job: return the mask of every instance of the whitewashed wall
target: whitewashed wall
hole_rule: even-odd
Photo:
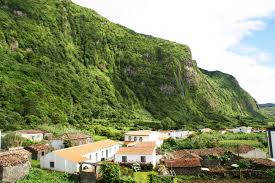
[[[66,160],[61,157],[60,157],[53,152],[52,152],[41,158],[40,163],[40,167],[46,169],[52,170],[69,173],[74,173],[79,171],[79,164]],[[52,169],[50,166],[50,162],[54,162],[54,166]]]
[[[122,156],[127,156],[127,163],[133,163],[137,162],[140,163],[141,161],[141,156],[145,156],[146,158],[146,162],[144,163],[152,163],[154,167],[156,164],[156,156],[155,154],[149,155],[126,155],[116,154],[115,157],[115,162],[120,163],[122,163]]]
[[[27,134],[17,133],[23,137],[36,142],[39,142],[43,140],[43,134],[42,133],[36,134]]]
[[[50,140],[49,145],[53,148],[55,149],[53,150],[63,149],[64,147],[64,141],[62,140]]]
[[[85,161],[87,162],[89,162],[93,163],[101,161],[102,158],[107,159],[113,159],[115,154],[119,149],[119,145],[115,145],[113,146],[112,146],[108,148],[101,149],[95,152],[89,153],[83,156],[90,160]],[[105,155],[107,155],[106,151],[108,151],[108,157]]]

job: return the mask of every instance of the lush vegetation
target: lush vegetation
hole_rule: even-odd
[[[73,176],[73,175],[66,174],[59,172],[50,171],[46,170],[43,170],[39,168],[39,161],[33,161],[32,163],[32,167],[29,174],[23,179],[16,182],[21,183],[54,183],[52,182],[59,183],[78,183],[80,182],[78,178]]]
[[[231,76],[220,72],[209,72],[198,68],[191,56],[191,52],[188,46],[140,34],[121,26],[110,22],[93,11],[78,6],[67,0],[0,0],[0,108],[0,128],[7,130],[36,127],[42,124],[60,125],[71,125],[81,129],[91,131],[99,126],[106,126],[100,135],[110,136],[116,133],[115,129],[122,130],[153,127],[157,129],[180,128],[198,128],[206,126],[216,128],[252,123],[260,125],[263,117],[259,114],[255,100],[239,86],[238,82]],[[105,134],[111,130],[113,134]]]
[[[248,134],[240,133],[227,133],[223,134],[216,132],[212,132],[214,133],[206,133],[196,134],[189,137],[188,139],[178,140],[169,139],[165,141],[161,147],[162,151],[170,151],[176,149],[198,149],[220,147],[229,148],[244,144],[246,145],[250,145],[254,147],[262,149],[266,151],[267,149],[267,141],[266,134],[264,133],[252,133]]]
[[[268,116],[272,119],[271,120],[275,121],[275,106],[265,106],[260,108],[261,112],[267,116]]]
[[[128,175],[129,172],[127,172],[127,175],[123,175],[122,172],[125,173],[125,169],[124,171],[121,171],[121,167],[117,164],[111,163],[105,163],[100,166],[100,172],[102,175],[100,182],[105,183],[134,183],[135,181],[133,177],[129,176]]]

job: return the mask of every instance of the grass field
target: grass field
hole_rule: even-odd
[[[256,146],[256,147],[261,145],[261,143],[255,140],[223,140],[218,143],[222,146],[229,147],[231,146],[234,147],[238,145],[247,145]]]
[[[135,179],[137,183],[149,183],[149,175],[152,174],[158,174],[155,172],[135,172],[134,175],[134,179]]]

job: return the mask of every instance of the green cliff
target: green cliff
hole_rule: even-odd
[[[260,117],[255,100],[239,86],[238,82],[232,76],[219,72],[208,72],[197,67],[196,63],[192,58],[191,52],[188,46],[136,33],[129,29],[111,22],[91,10],[79,6],[65,0],[0,0],[0,128],[9,129],[26,128],[26,126],[36,126],[42,124],[70,124],[83,127],[98,124],[117,128],[130,127],[178,128],[189,127],[223,127],[236,125],[242,121],[250,120],[254,117]]]

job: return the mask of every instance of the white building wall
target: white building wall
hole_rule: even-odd
[[[101,159],[113,159],[115,155],[115,154],[119,149],[119,145],[117,145],[107,148],[101,149],[95,152],[90,153],[85,155],[86,158],[90,160],[85,161],[88,162],[95,163],[101,161]],[[107,152],[108,150],[108,153]],[[108,158],[107,156],[108,155]]]
[[[122,156],[127,156],[127,162],[125,163],[134,163],[136,162],[141,163],[141,156],[145,156],[146,158],[146,162],[144,163],[152,163],[154,167],[156,164],[156,156],[152,154],[153,155],[121,155],[116,154],[115,157],[115,162],[120,163],[122,163]]]
[[[21,134],[23,133],[17,133],[23,137],[36,142],[39,142],[43,140],[43,134],[42,133],[36,134],[23,134],[25,133]]]
[[[79,171],[79,164],[66,160],[61,157],[60,157],[53,152],[52,152],[41,158],[40,163],[40,167],[46,169],[52,170],[69,173],[74,173]],[[50,162],[54,162],[54,166],[52,169],[50,166]]]
[[[54,150],[57,150],[65,148],[64,147],[64,141],[62,140],[51,140],[50,139],[49,144],[53,149],[54,147]]]
[[[41,158],[40,163],[41,168],[63,172],[70,173],[74,173],[79,171],[79,169],[80,165],[77,163],[71,162],[73,161],[66,160],[63,158],[58,156],[55,152],[52,152]],[[102,158],[107,159],[113,159],[115,154],[119,149],[119,145],[113,145],[115,146],[110,146],[112,147],[102,149],[95,152],[93,152],[89,153],[83,156],[89,159],[85,162],[91,162],[93,163],[101,161]],[[56,167],[52,168],[50,166],[50,162],[54,162],[55,166]],[[106,151],[108,151],[108,158],[107,156]],[[96,153],[98,156],[97,160],[96,158]]]

